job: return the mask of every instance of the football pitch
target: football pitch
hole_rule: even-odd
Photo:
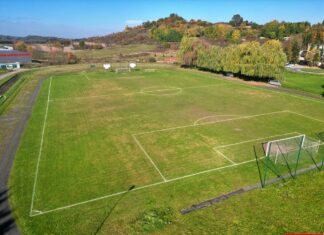
[[[150,194],[151,190],[171,183],[182,195],[188,191],[182,205],[181,198],[177,198],[179,209],[197,201],[199,197],[207,199],[252,184],[259,182],[253,147],[267,141],[290,137],[302,134],[313,137],[324,129],[324,106],[322,101],[292,95],[250,86],[218,78],[211,74],[175,69],[159,68],[148,72],[142,69],[128,73],[119,73],[107,72],[100,69],[91,69],[77,73],[69,73],[51,77],[44,82],[17,155],[17,164],[22,165],[29,161],[29,176],[24,180],[15,168],[12,182],[26,181],[25,197],[22,201],[29,216],[36,217],[80,207],[91,208],[95,202],[107,200],[127,192],[131,186],[135,186],[130,195],[142,191],[141,195]],[[216,183],[215,187],[205,186],[211,179]],[[190,193],[190,184],[194,189]]]

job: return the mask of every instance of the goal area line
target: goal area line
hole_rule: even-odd
[[[213,149],[216,153],[220,155],[225,159],[230,162],[234,165],[238,164],[237,163],[229,157],[227,156],[221,151],[219,150],[222,149],[228,148],[230,147],[244,144],[259,141],[264,140],[268,140],[276,137],[280,137],[287,136],[295,134],[299,135],[301,133],[297,132],[289,132],[291,133],[286,133],[269,136],[255,139],[248,140],[240,142],[224,145],[213,147]]]

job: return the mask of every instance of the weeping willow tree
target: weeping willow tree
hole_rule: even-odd
[[[273,78],[279,80],[283,79],[284,66],[286,62],[286,57],[280,42],[276,40],[271,40],[261,45],[257,42],[249,42],[238,45],[233,45],[223,48],[216,46],[212,46],[197,38],[184,37],[181,42],[178,54],[179,61],[184,65],[193,66],[217,72],[230,72],[250,77],[267,78]]]
[[[281,80],[283,79],[284,67],[287,61],[287,58],[283,50],[281,43],[277,40],[271,40],[266,42],[266,43],[262,45],[262,52],[261,57],[264,62],[263,65],[259,70],[259,76],[266,77],[271,77],[276,79]]]
[[[244,43],[238,46],[239,47],[240,59],[240,73],[244,75],[254,77],[258,77],[258,71],[257,64],[262,63],[260,55],[261,55],[262,49],[259,43],[257,42],[247,42],[249,43]]]

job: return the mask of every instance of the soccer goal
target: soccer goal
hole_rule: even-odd
[[[256,156],[257,162],[260,176],[261,184],[266,186],[267,179],[271,178],[271,174],[273,176],[279,177],[283,179],[289,177],[295,178],[297,174],[297,170],[302,170],[300,169],[306,168],[312,165],[321,170],[323,167],[324,157],[319,154],[320,146],[324,143],[319,140],[309,137],[304,134],[295,136],[281,139],[273,140],[261,144],[265,155],[262,159],[262,169],[260,169],[259,161]]]
[[[303,143],[305,139],[305,135],[298,135],[300,136],[296,136],[277,140],[270,141],[262,144],[264,145],[266,158],[269,158],[275,164],[283,164],[296,162],[298,153],[301,149],[303,145]]]

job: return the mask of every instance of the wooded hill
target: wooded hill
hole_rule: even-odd
[[[324,40],[324,22],[312,25],[308,22],[298,22],[294,23],[288,22],[281,22],[274,20],[263,25],[260,25],[254,22],[245,20],[238,14],[233,16],[229,22],[223,22],[213,23],[201,20],[186,20],[176,14],[170,14],[168,17],[159,19],[155,21],[147,21],[136,27],[126,27],[123,32],[115,33],[109,35],[89,38],[88,41],[101,42],[108,44],[154,43],[153,42],[163,43],[172,42],[180,42],[183,36],[196,37],[200,37],[210,41],[214,44],[224,46],[234,43],[238,43],[244,41],[260,41],[270,39],[277,39],[282,40],[286,37],[290,37],[296,35],[301,35],[306,41],[302,44],[312,43],[321,44]]]

